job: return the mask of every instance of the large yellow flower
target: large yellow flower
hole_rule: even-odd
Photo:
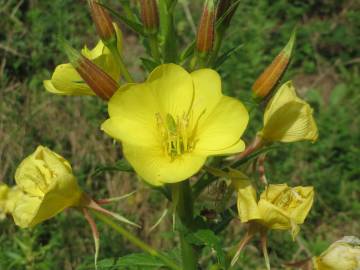
[[[180,66],[173,64],[166,64],[158,67],[152,72],[145,83],[125,85],[116,92],[109,102],[109,112],[110,118],[103,123],[102,128],[109,135],[122,142],[124,155],[139,175],[152,185],[158,185],[182,181],[196,173],[203,165],[208,155],[220,155],[240,152],[244,150],[244,143],[240,138],[248,124],[248,112],[241,102],[233,98],[224,96],[221,91],[221,79],[217,72],[208,68],[189,73]]]
[[[83,80],[73,66],[69,63],[57,65],[51,79],[43,82],[46,90],[52,93],[62,95],[96,95]],[[120,77],[120,69],[110,51],[101,40],[100,40],[94,48],[90,50],[85,46],[82,50],[82,54],[87,58],[92,61],[116,81],[118,81]],[[114,22],[114,26],[117,36],[118,48],[121,52],[122,44],[122,32]]]
[[[47,148],[42,146],[38,146],[34,153],[23,160],[16,170],[15,179],[17,186],[22,190],[23,194],[16,202],[12,213],[15,223],[19,226],[24,228],[33,226],[41,222],[54,216],[66,208],[77,205],[81,197],[82,193],[72,172],[71,166],[64,158]]]
[[[291,81],[289,81],[282,85],[266,106],[264,117],[264,125],[262,131],[260,131],[258,135],[262,137],[266,141],[295,142],[295,141],[308,140],[315,141],[318,136],[318,130],[313,115],[313,111],[309,104],[298,97]]]
[[[304,187],[300,186],[291,188],[286,185],[288,184],[271,184],[267,186],[265,190],[260,196],[260,200],[257,201],[256,191],[249,181],[239,181],[236,185],[238,192],[238,199],[237,204],[240,218],[242,222],[254,221],[261,224],[270,229],[281,230],[286,230],[290,229],[294,238],[299,231],[299,225],[303,223],[312,206],[314,194],[313,187]]]

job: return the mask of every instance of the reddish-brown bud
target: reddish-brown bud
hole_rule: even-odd
[[[295,30],[291,36],[287,44],[282,50],[276,57],[273,61],[258,78],[253,85],[252,88],[253,93],[256,98],[263,98],[267,96],[275,86],[285,72],[289,62],[294,44],[295,40]]]
[[[206,0],[200,22],[197,35],[197,39],[196,48],[199,53],[209,53],[212,51],[214,43],[214,33],[215,19],[215,15],[214,0]]]
[[[103,42],[111,42],[116,41],[116,33],[114,27],[112,23],[112,20],[108,12],[105,8],[101,6],[101,4],[100,0],[88,0],[88,2],[90,9],[91,15],[96,27],[97,32]]]
[[[96,95],[105,100],[109,100],[111,97],[119,87],[118,83],[100,68],[95,64],[68,45],[64,44],[64,48],[67,55],[71,63],[84,81],[94,92]]]
[[[216,21],[220,23],[220,26],[227,28],[230,24],[232,18],[239,4],[239,1],[233,0],[220,0],[218,3],[216,11]]]
[[[158,32],[159,26],[159,20],[158,9],[157,5],[156,0],[140,0],[141,18],[144,28],[145,32],[149,34],[154,34]]]

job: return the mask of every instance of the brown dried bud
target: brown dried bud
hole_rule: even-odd
[[[199,53],[210,53],[213,48],[214,42],[214,33],[215,19],[215,15],[214,0],[206,0],[200,22],[197,35],[197,39],[196,48]]]
[[[95,64],[68,45],[64,44],[64,48],[67,55],[71,63],[84,81],[94,92],[96,95],[105,100],[109,100],[111,97],[119,87],[118,83],[100,68]]]
[[[285,72],[289,62],[294,44],[296,35],[294,30],[287,44],[282,50],[276,57],[273,61],[258,78],[255,82],[252,87],[252,91],[256,98],[263,98],[267,96],[275,86]]]
[[[227,28],[230,24],[232,18],[239,4],[239,1],[233,0],[220,0],[218,3],[216,11],[216,20],[218,23],[219,21],[221,26]]]
[[[154,34],[158,32],[159,28],[159,20],[158,9],[157,5],[156,0],[140,0],[141,15],[141,19],[144,27],[145,32],[149,34]]]
[[[116,41],[116,33],[114,27],[112,23],[112,20],[108,12],[105,8],[101,6],[101,4],[100,0],[88,0],[88,2],[90,9],[91,15],[96,27],[97,32],[103,42],[108,43],[106,42],[111,42]]]

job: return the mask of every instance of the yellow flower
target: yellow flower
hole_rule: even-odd
[[[318,257],[314,257],[313,260],[314,266],[316,270],[356,270],[360,269],[360,239],[353,236],[347,236],[332,244],[332,245]]]
[[[258,135],[262,137],[266,141],[292,142],[304,140],[308,140],[315,141],[318,137],[318,130],[312,114],[313,114],[313,110],[308,103],[298,97],[291,81],[289,81],[282,85],[266,106],[264,115],[263,128]]]
[[[260,200],[257,202],[256,192],[255,188],[251,185],[250,181],[242,181],[236,185],[238,185],[238,199],[237,204],[240,218],[242,222],[255,221],[270,229],[281,230],[286,230],[291,229],[293,239],[299,231],[299,225],[303,223],[312,206],[314,194],[313,187],[304,187],[300,186],[291,188],[286,185],[288,184],[271,184],[267,186],[265,190],[260,196]]]
[[[19,226],[24,228],[33,226],[56,215],[64,209],[78,204],[82,193],[73,174],[70,164],[61,156],[42,146],[38,146],[34,153],[23,160],[16,170],[15,179],[17,185],[24,194],[15,202],[15,206],[12,214],[15,222]]]
[[[161,185],[165,183],[173,183],[181,181],[195,174],[203,165],[207,156],[229,154],[244,151],[244,143],[240,138],[248,124],[248,113],[242,103],[235,99],[222,94],[220,76],[212,69],[202,69],[189,73],[179,66],[174,64],[166,64],[158,67],[152,72],[145,83],[125,85],[116,92],[109,101],[109,112],[110,118],[102,124],[102,129],[110,136],[122,142],[124,155],[140,176],[152,185]]]
[[[90,88],[83,80],[73,66],[69,63],[65,63],[57,66],[52,76],[51,80],[46,80],[43,82],[46,90],[52,93],[62,95],[96,95]],[[120,77],[120,69],[116,63],[114,58],[108,49],[101,40],[100,40],[95,47],[91,50],[85,46],[82,50],[82,54],[87,58],[92,61],[105,72],[116,81],[118,81]],[[120,30],[114,22],[115,30],[117,34],[118,48],[121,52],[122,42],[122,35]]]
[[[6,215],[6,207],[5,209],[7,197],[9,191],[9,187],[5,184],[1,183],[0,186],[0,220],[4,219]]]

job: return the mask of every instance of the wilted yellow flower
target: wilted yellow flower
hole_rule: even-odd
[[[294,238],[299,231],[299,225],[303,223],[312,206],[313,202],[314,192],[313,187],[304,187],[300,186],[296,187],[288,187],[287,184],[271,184],[267,186],[265,190],[260,196],[260,200],[258,202],[255,188],[252,186],[250,181],[242,181],[237,184],[238,196],[237,204],[240,218],[242,222],[255,221],[270,229],[281,230],[286,230],[291,229],[292,235]]]
[[[79,202],[82,192],[79,187],[73,174],[71,166],[64,158],[47,148],[42,146],[38,146],[34,153],[23,160],[16,170],[15,179],[17,185],[24,194],[15,202],[13,213],[14,220],[17,225],[24,228],[33,226],[54,216],[66,208],[77,205]]]
[[[44,86],[46,90],[52,93],[62,95],[96,95],[84,81],[75,69],[71,63],[65,63],[57,66],[52,76],[51,80],[44,80]],[[89,59],[116,81],[120,80],[120,69],[116,62],[115,58],[101,40],[100,40],[95,47],[91,50],[85,46],[82,50],[82,55]],[[122,44],[122,35],[120,30],[114,22],[115,30],[117,34],[118,49],[121,50]]]
[[[318,137],[318,130],[313,115],[313,111],[309,104],[298,97],[291,81],[289,81],[282,85],[275,95],[271,99],[267,105],[264,114],[263,129],[257,134],[266,141],[292,142],[304,140],[308,140],[315,141]]]
[[[158,67],[152,72],[145,83],[125,85],[116,92],[109,101],[109,112],[110,118],[102,124],[102,129],[112,137],[122,142],[124,155],[140,176],[153,185],[158,185],[182,181],[196,173],[203,165],[208,155],[220,155],[240,152],[244,150],[244,143],[240,138],[248,124],[248,112],[240,101],[223,95],[221,91],[221,79],[216,71],[209,69],[201,69],[190,74],[180,66],[173,64],[166,64]]]
[[[360,239],[353,236],[346,236],[339,240],[334,243],[325,251],[319,256],[313,258],[314,266],[316,270],[356,270],[360,269]]]

